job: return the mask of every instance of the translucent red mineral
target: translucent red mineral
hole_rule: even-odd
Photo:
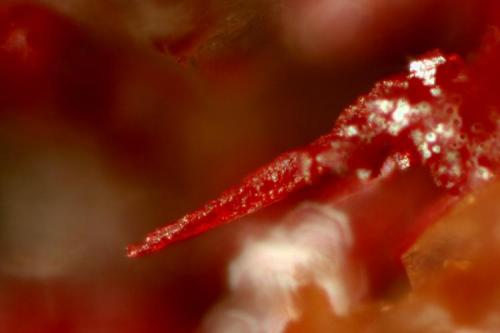
[[[302,188],[320,183],[327,177],[338,179],[351,179],[359,184],[423,166],[431,176],[436,187],[443,190],[443,195],[460,195],[495,176],[500,158],[499,121],[498,107],[500,100],[494,88],[500,86],[499,77],[500,67],[490,60],[499,55],[499,48],[493,33],[488,44],[474,62],[468,66],[458,55],[445,55],[437,50],[409,62],[408,73],[379,81],[370,92],[345,109],[338,119],[332,131],[305,147],[287,152],[245,178],[241,183],[199,209],[149,234],[142,244],[129,246],[128,254],[131,258],[154,252],[172,243],[189,238],[249,214],[279,201]]]

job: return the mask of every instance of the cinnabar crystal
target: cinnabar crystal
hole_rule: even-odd
[[[407,73],[378,82],[370,93],[359,98],[354,104],[343,111],[331,132],[321,137],[309,145],[284,154],[244,179],[241,184],[225,192],[218,198],[184,217],[149,234],[143,244],[130,246],[127,253],[131,258],[154,252],[172,243],[192,237],[284,199],[291,193],[305,187],[320,183],[328,176],[338,180],[351,178],[361,185],[368,181],[388,177],[416,167],[424,167],[433,179],[435,186],[443,191],[443,195],[461,195],[494,177],[497,171],[500,157],[500,143],[498,129],[500,116],[497,110],[500,101],[495,89],[500,87],[499,76],[500,68],[493,59],[499,55],[499,49],[494,33],[487,45],[472,65],[466,65],[458,55],[445,55],[437,50],[410,62]]]

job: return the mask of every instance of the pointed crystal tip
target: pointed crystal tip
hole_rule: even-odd
[[[146,245],[142,244],[143,245],[131,245],[127,246],[126,251],[127,257],[131,258],[135,258],[140,257],[146,254],[148,249]]]
[[[126,251],[127,257],[132,258],[136,258],[144,256],[155,252],[161,249],[167,245],[169,243],[165,243],[158,240],[159,241],[152,241],[148,239],[147,239],[142,243],[138,244],[134,244],[127,246]]]

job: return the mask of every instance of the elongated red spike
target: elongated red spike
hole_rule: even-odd
[[[498,138],[499,115],[496,110],[500,103],[493,88],[500,86],[496,72],[488,68],[482,68],[480,60],[471,70],[456,56],[445,57],[437,51],[410,62],[408,74],[379,82],[371,92],[343,111],[331,132],[305,147],[285,153],[244,179],[241,184],[223,193],[220,197],[169,225],[160,228],[148,235],[142,244],[128,247],[128,257],[136,257],[157,251],[171,243],[186,239],[249,214],[279,201],[306,186],[318,183],[323,175],[332,174],[338,177],[353,176],[360,183],[374,177],[385,176],[419,164],[426,167],[437,186],[453,193],[461,193],[495,176],[500,160],[500,149]],[[483,59],[500,54],[499,47],[493,47]]]
[[[131,258],[156,251],[174,242],[195,236],[220,225],[251,213],[280,200],[317,179],[317,175],[310,173],[312,169],[308,164],[312,161],[308,152],[297,150],[281,155],[271,163],[261,168],[243,180],[241,184],[224,192],[219,198],[209,202],[200,209],[187,215],[173,223],[158,229],[147,236],[144,243],[140,245],[133,245],[128,248],[128,254]]]

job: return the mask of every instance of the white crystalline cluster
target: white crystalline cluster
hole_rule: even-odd
[[[443,56],[439,55],[432,58],[428,58],[421,60],[417,60],[410,62],[409,68],[410,72],[410,77],[418,78],[422,80],[424,84],[430,86],[435,85],[436,81],[436,75],[438,66],[445,63],[447,61]]]

